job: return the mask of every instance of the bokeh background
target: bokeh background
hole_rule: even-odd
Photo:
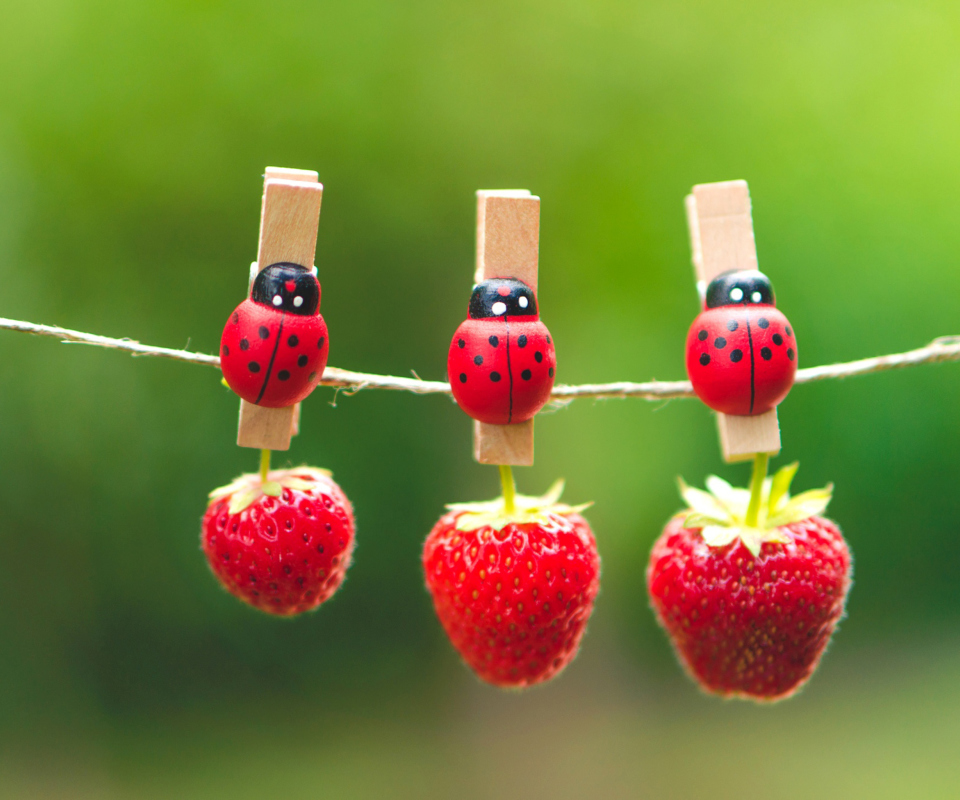
[[[910,349],[960,329],[960,6],[943,0],[761,2],[757,0],[547,0],[294,2],[7,0],[0,7],[0,315],[215,353],[223,320],[242,296],[257,237],[262,170],[267,164],[317,169],[325,186],[317,257],[335,366],[441,379],[450,335],[464,315],[472,275],[474,189],[525,186],[542,197],[541,303],[558,345],[562,382],[682,378],[684,333],[697,310],[681,199],[693,183],[746,177],[752,189],[759,257],[800,337],[802,366]],[[710,414],[697,402],[582,401],[539,418],[536,467],[517,473],[521,491],[538,493],[564,475],[570,502],[597,501],[589,513],[603,557],[603,588],[580,657],[555,683],[526,693],[503,693],[477,683],[445,641],[420,580],[419,545],[447,502],[490,498],[498,492],[496,471],[471,462],[470,423],[448,399],[369,391],[351,397],[321,388],[304,405],[303,432],[285,458],[331,468],[357,508],[359,546],[345,586],[320,612],[292,621],[271,620],[234,601],[210,576],[197,542],[207,491],[256,466],[257,453],[234,447],[237,403],[212,369],[0,332],[0,796],[18,798],[322,797],[501,798],[960,797],[960,366],[950,364],[798,387],[781,407],[785,462],[800,459],[797,489],[837,483],[831,514],[842,524],[857,559],[848,617],[809,688],[791,701],[767,708],[705,698],[682,676],[647,606],[643,575],[649,546],[678,504],[675,476],[699,483],[711,471],[745,484],[748,467],[722,464]]]

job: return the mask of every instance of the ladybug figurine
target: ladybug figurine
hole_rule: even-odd
[[[556,363],[555,351],[549,331],[539,317],[535,294],[527,284],[512,278],[493,278],[476,285],[470,299],[467,319],[457,328],[448,353],[447,370],[454,398],[463,411],[480,422],[501,425],[521,423],[531,419],[548,401],[554,382]]]
[[[230,388],[244,400],[263,407],[278,408],[293,405],[308,396],[321,379],[328,357],[328,334],[326,325],[319,311],[321,287],[312,271],[296,264],[281,262],[266,267],[256,276],[250,297],[242,302],[229,317],[221,338],[221,369]]]
[[[774,408],[786,397],[793,383],[797,367],[797,345],[793,330],[785,315],[776,308],[772,285],[766,276],[755,269],[724,272],[712,280],[706,290],[705,309],[695,320],[688,333],[686,348],[686,370],[698,397],[713,410],[730,415],[747,416],[760,415]]]

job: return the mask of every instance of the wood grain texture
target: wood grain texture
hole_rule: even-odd
[[[749,190],[745,180],[695,185],[691,194],[684,199],[690,237],[692,258],[700,299],[703,304],[707,284],[721,273],[736,269],[758,269]],[[773,409],[765,414],[751,417],[716,414],[723,458],[728,462],[747,460],[757,453],[777,454],[781,448],[777,410]]]
[[[494,277],[512,277],[524,282],[537,293],[540,208],[540,198],[532,195],[526,190],[483,190],[477,192],[477,227],[475,284]]]
[[[733,269],[756,270],[758,266],[748,187],[744,180],[693,186],[693,194],[697,223],[697,236],[700,246],[699,266],[695,263],[695,268],[699,270],[697,279],[708,283],[720,273]]]
[[[314,265],[318,225],[322,195],[322,184],[268,178],[265,182],[262,210],[260,236],[257,263],[261,270],[274,263],[289,262],[311,269]]]
[[[277,167],[266,167],[264,175],[264,181],[272,179],[286,180],[310,183],[319,183],[319,177],[317,171]]]
[[[276,262],[290,262],[309,268],[314,266],[316,244],[323,188],[315,171],[275,167],[267,167],[265,177],[257,262],[251,265],[248,296],[257,272]],[[300,405],[278,409],[262,408],[241,400],[237,442],[239,446],[275,450],[289,450],[291,437],[299,433]]]
[[[476,284],[493,277],[509,277],[521,280],[537,292],[540,212],[540,199],[526,190],[482,190],[477,193],[476,265],[474,280]],[[519,466],[531,466],[534,458],[533,421],[505,426],[474,422],[474,456],[478,463]]]
[[[474,421],[474,456],[477,462],[484,464],[523,466],[532,466],[534,461],[534,419],[523,423],[508,425],[493,425]]]
[[[239,419],[237,444],[242,447],[283,451],[288,450],[294,429],[296,406],[281,408],[266,408],[241,400]]]
[[[717,423],[723,457],[729,463],[750,460],[757,453],[766,453],[773,456],[780,452],[781,445],[778,418],[776,408],[756,416],[738,416],[717,414]]]

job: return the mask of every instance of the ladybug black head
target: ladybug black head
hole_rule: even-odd
[[[251,297],[255,302],[293,314],[307,316],[316,314],[320,303],[320,285],[313,273],[302,266],[290,263],[281,262],[271,265],[259,272],[254,282]]]
[[[776,305],[772,286],[768,278],[757,270],[734,270],[720,274],[709,283],[706,292],[706,308],[735,305]]]
[[[535,295],[532,289],[520,280],[507,278],[494,278],[476,285],[473,290],[469,305],[469,317],[475,319],[505,316],[537,316],[537,304]]]

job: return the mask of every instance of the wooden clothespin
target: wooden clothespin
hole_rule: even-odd
[[[685,200],[693,260],[701,302],[705,306],[707,286],[719,275],[732,270],[758,270],[749,192],[746,181],[735,181],[696,185]],[[758,454],[776,455],[780,450],[781,444],[777,412],[775,406],[764,413],[753,415],[716,414],[723,457],[728,463],[747,460]],[[795,343],[781,342],[783,356],[776,350],[772,357],[784,359],[787,353],[795,371]],[[747,354],[752,359],[761,359],[759,347]],[[764,347],[764,358],[772,351]],[[709,355],[705,353],[700,357],[709,359]],[[788,324],[785,331],[792,333]],[[784,334],[775,337],[782,340]]]
[[[448,373],[457,402],[474,420],[474,454],[477,461],[486,464],[530,466],[534,458],[533,417],[548,400],[555,376],[555,350],[549,333],[539,318],[539,305],[537,299],[540,199],[525,190],[477,191],[477,224],[475,286],[470,300],[469,317],[455,333],[448,359]]]
[[[267,266],[278,263],[296,264],[312,270],[314,265],[319,218],[323,188],[315,171],[268,167],[265,176],[258,253],[257,260],[251,269],[250,289],[256,275]],[[299,431],[299,403],[281,408],[264,407],[241,399],[237,444],[244,447],[272,450],[289,450],[291,436]]]

